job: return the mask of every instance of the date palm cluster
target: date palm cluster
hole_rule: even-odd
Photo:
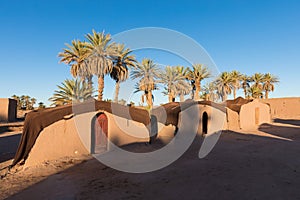
[[[279,82],[279,78],[269,73],[261,74],[263,73],[256,73],[251,76],[245,75],[235,70],[231,72],[225,72],[221,73],[217,79],[211,83],[206,92],[211,99],[211,100],[215,100],[215,98],[220,98],[224,101],[227,100],[227,96],[233,93],[233,98],[236,98],[237,90],[242,89],[244,94],[244,98],[263,98],[268,99],[269,95],[269,92],[274,91],[275,87],[274,84]]]
[[[91,34],[85,34],[85,41],[74,40],[69,44],[58,54],[60,61],[70,66],[70,73],[77,80],[66,80],[55,92],[53,96],[49,99],[55,106],[68,104],[74,102],[80,102],[92,97],[94,92],[93,85],[93,76],[97,77],[98,83],[98,100],[103,101],[104,77],[108,74],[115,82],[115,87],[114,102],[119,102],[118,98],[120,87],[120,83],[126,81],[129,77],[133,80],[137,80],[135,87],[136,92],[142,92],[141,99],[141,103],[145,102],[152,108],[154,99],[153,91],[163,87],[163,94],[167,95],[169,102],[173,102],[178,96],[182,102],[187,94],[194,100],[204,99],[213,101],[226,100],[228,95],[232,93],[235,99],[237,90],[243,88],[246,97],[261,98],[264,92],[267,99],[268,93],[274,90],[274,83],[278,82],[278,78],[268,73],[264,74],[257,73],[250,77],[242,74],[238,71],[224,72],[215,80],[202,88],[201,83],[204,79],[210,78],[211,74],[208,68],[202,64],[195,64],[189,67],[179,66],[167,66],[162,68],[151,59],[146,58],[138,62],[130,49],[123,44],[113,43],[110,35],[103,32],[97,32],[93,30]]]

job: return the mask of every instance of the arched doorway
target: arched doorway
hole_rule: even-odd
[[[99,113],[94,117],[92,125],[92,129],[91,146],[91,153],[97,154],[103,152],[104,152],[107,150],[108,138],[108,120],[107,116],[103,113]]]
[[[203,134],[207,134],[208,128],[208,116],[207,112],[204,112],[202,116],[202,132]]]

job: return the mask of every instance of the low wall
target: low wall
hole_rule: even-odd
[[[279,98],[263,99],[259,101],[269,104],[271,109],[271,116],[274,120],[275,118],[288,119],[300,119],[300,97],[292,97],[288,98]]]
[[[224,128],[227,130],[238,130],[240,129],[239,118],[239,114],[236,112],[228,108],[226,108],[227,121],[226,125],[228,125]]]

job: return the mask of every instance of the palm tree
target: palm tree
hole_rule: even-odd
[[[70,80],[68,79],[63,82],[61,86],[58,85],[58,90],[55,90],[54,95],[48,100],[53,102],[52,105],[58,106],[63,105],[81,102],[90,98],[92,98],[93,90],[93,89],[89,87],[86,83],[77,79],[75,80]]]
[[[142,102],[145,96],[147,103],[150,108],[153,106],[153,98],[152,91],[158,89],[156,85],[158,76],[159,76],[159,70],[157,66],[152,60],[148,59],[143,59],[142,62],[137,64],[136,68],[132,70],[131,75],[130,75],[132,79],[139,79],[139,81],[136,86],[136,92],[141,91],[145,92],[142,96]]]
[[[199,93],[201,89],[201,81],[206,78],[209,78],[211,75],[207,67],[205,67],[201,64],[196,64],[192,65],[192,69],[191,70],[190,68],[187,76],[188,78],[191,82],[193,86],[193,89],[195,89],[194,98],[196,100],[200,99],[199,98]]]
[[[278,83],[279,82],[279,78],[269,73],[266,73],[263,78],[263,87],[262,87],[265,92],[265,98],[268,99],[268,95],[270,91],[274,91],[275,88],[274,83]]]
[[[251,97],[256,98],[254,99],[261,98],[263,97],[262,89],[259,87],[254,85],[248,89],[249,95],[251,95]]]
[[[253,85],[254,86],[258,88],[262,89],[262,84],[264,80],[264,75],[260,73],[256,73],[252,76],[251,81],[254,82]]]
[[[29,110],[30,108],[30,96],[26,95],[22,95],[21,99],[22,97],[23,101],[23,104],[24,102],[23,107],[24,109]]]
[[[26,105],[25,100],[25,98],[26,100],[25,95],[21,95],[20,98],[20,107],[22,110],[26,110]]]
[[[178,74],[183,77],[183,80],[180,80],[180,82],[183,82],[178,85],[183,87],[179,87],[178,89],[180,100],[180,102],[183,102],[184,100],[184,96],[189,94],[192,90],[192,86],[190,84],[186,84],[188,79],[187,75],[188,73],[188,68],[186,68],[182,66],[176,66],[176,69]]]
[[[243,76],[242,74],[241,81],[241,85],[244,91],[244,97],[247,98],[247,94],[248,88],[250,88],[251,77],[248,76],[244,74]]]
[[[236,91],[241,87],[241,83],[240,82],[242,79],[242,74],[239,72],[235,70],[231,72],[230,71],[231,80],[232,78],[232,82],[233,94],[235,100],[236,97]]]
[[[203,96],[207,97],[205,99],[209,101],[216,101],[218,98],[218,96],[215,91],[217,90],[217,88],[215,84],[215,82],[211,82],[205,86],[204,87],[204,93],[205,95]]]
[[[128,75],[129,75],[128,71],[128,67],[136,67],[136,62],[135,56],[129,54],[133,53],[132,52],[128,47],[126,50],[124,44],[118,44],[116,47],[117,56],[115,58],[113,62],[113,68],[110,74],[111,78],[116,81],[115,90],[114,102],[118,102],[118,98],[120,86],[120,82],[122,82],[128,79]]]
[[[86,37],[88,41],[87,47],[90,51],[89,55],[87,59],[89,73],[96,75],[98,78],[98,100],[101,101],[103,100],[104,78],[104,76],[111,73],[113,68],[113,56],[116,56],[116,52],[115,45],[114,43],[110,43],[111,39],[110,35],[103,32],[99,33],[93,30],[91,34],[87,34]]]
[[[35,98],[31,98],[30,101],[29,106],[29,110],[33,110],[34,109],[34,105],[35,105],[37,100]]]
[[[216,79],[215,83],[219,97],[221,97],[222,101],[223,101],[227,100],[227,96],[232,93],[232,78],[230,74],[231,73],[226,72],[222,72],[219,77]]]
[[[39,102],[38,105],[39,105],[38,108],[41,109],[46,108],[46,107],[43,102]]]
[[[167,86],[165,88],[166,92],[164,94],[168,95],[169,102],[174,102],[177,95],[178,96],[179,94],[181,93],[179,92],[184,90],[184,88],[188,88],[191,86],[185,81],[185,77],[181,75],[183,74],[178,73],[178,69],[170,66],[167,66],[163,72],[159,75],[160,83],[162,83]]]
[[[87,48],[87,44],[86,42],[82,42],[78,40],[73,40],[71,45],[67,44],[66,43],[67,48],[64,48],[63,51],[58,54],[59,58],[60,56],[61,58],[60,62],[63,62],[71,66],[71,70],[70,71],[72,75],[74,78],[79,77],[83,80],[87,79],[89,87],[92,88],[92,75],[89,71],[87,66],[87,62],[86,60],[91,50]]]

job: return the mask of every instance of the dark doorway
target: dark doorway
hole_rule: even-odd
[[[91,152],[95,154],[102,153],[100,152],[104,152],[107,150],[108,136],[108,120],[107,116],[103,113],[99,113],[94,117],[92,125],[92,129],[91,146]]]
[[[202,116],[202,132],[203,134],[207,134],[208,128],[208,115],[205,111]]]

